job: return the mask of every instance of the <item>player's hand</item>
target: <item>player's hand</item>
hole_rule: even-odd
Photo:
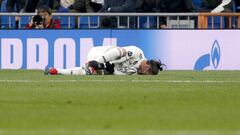
[[[115,73],[114,72],[114,64],[109,63],[111,62],[106,62],[105,65],[105,70],[109,72],[111,74]]]

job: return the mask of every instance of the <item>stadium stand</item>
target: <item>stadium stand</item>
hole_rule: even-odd
[[[197,12],[195,13],[191,12],[181,13],[172,12],[174,11],[163,13],[165,12],[152,12],[146,13],[145,10],[144,5],[139,4],[138,7],[137,13],[72,13],[67,9],[57,9],[55,13],[53,14],[53,18],[60,19],[62,29],[63,28],[100,28],[101,21],[101,17],[105,16],[109,16],[116,17],[117,23],[117,28],[122,28],[120,25],[121,21],[120,17],[126,17],[127,26],[123,28],[135,28],[139,29],[150,28],[160,28],[160,25],[164,19],[167,25],[167,28],[213,28],[217,29],[222,28],[239,28],[239,13],[236,13],[240,8],[239,4],[235,4],[238,3],[234,1],[231,3],[233,11],[229,13],[201,13],[202,0],[191,0]],[[34,14],[35,13],[7,13],[6,4],[7,0],[3,0],[1,7],[1,28],[5,29],[12,28],[24,28]],[[18,24],[15,23],[15,15],[20,17]],[[133,17],[135,21],[131,21]],[[134,27],[131,27],[133,22]]]
[[[123,13],[109,13],[105,14],[95,13],[54,13],[52,18],[57,18],[61,20],[61,24],[62,28],[99,28],[98,26],[100,25],[99,18],[102,16],[132,16],[136,17],[138,21],[137,22],[136,27],[137,29],[146,28],[159,28],[160,20],[159,18],[164,17],[168,18],[167,19],[168,28],[232,28],[230,27],[223,27],[225,26],[225,22],[223,19],[224,16],[232,16],[226,21],[230,22],[230,24],[234,23],[237,28],[237,23],[239,23],[239,19],[240,13],[213,13],[215,14],[209,13]],[[15,28],[15,16],[21,16],[21,18],[18,23],[22,26],[18,28],[24,28],[25,24],[30,21],[31,16],[35,15],[35,13],[20,13],[22,14],[16,13],[0,13],[2,21],[1,28]],[[220,16],[217,21],[215,17],[211,18],[210,16],[217,16],[216,15]],[[171,20],[169,19],[174,16],[178,18],[175,20]],[[182,15],[183,16],[187,18],[185,20],[179,19]],[[189,18],[193,17],[197,18],[197,20],[193,20]],[[231,17],[235,17],[235,21],[231,18]],[[77,22],[75,24],[75,18],[77,18]],[[120,26],[117,28],[121,28]]]

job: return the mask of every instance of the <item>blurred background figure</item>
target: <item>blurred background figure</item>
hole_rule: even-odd
[[[78,0],[68,8],[73,9],[74,9],[78,12],[98,12],[102,7],[102,3],[98,2],[100,1],[83,0]]]
[[[115,13],[113,12],[118,13],[135,12],[136,10],[135,11],[136,0],[104,0],[103,8],[99,11],[102,12],[110,12]]]
[[[233,7],[234,9],[233,4],[231,0],[203,0],[199,10],[199,12],[209,12],[214,13],[229,12],[234,12]],[[215,16],[213,17],[208,17],[208,26],[210,29],[213,24],[214,28],[231,28],[236,27],[234,20],[236,19],[232,18],[231,20],[233,20],[230,25],[229,20],[231,17],[223,17],[223,19],[219,16]],[[212,19],[214,20],[212,23]]]
[[[58,0],[58,5],[59,3],[57,10],[56,8],[56,12],[63,13],[70,13],[68,12],[75,13],[92,13],[97,12],[102,8],[103,0]],[[63,28],[69,28],[69,25],[71,29],[72,28],[76,28],[85,27],[85,29],[88,25],[89,27],[88,22],[90,22],[87,17],[81,17],[81,19],[78,18],[80,17],[69,16],[71,17],[61,16],[60,17],[61,21],[63,25],[62,24]],[[97,20],[97,18],[91,17],[89,18],[92,20]],[[67,24],[69,24],[68,20],[72,21],[70,25]],[[92,24],[96,27],[97,24]],[[93,22],[95,21],[90,21]]]
[[[0,8],[2,4],[2,2],[3,0],[0,0]]]
[[[102,9],[101,8],[99,12],[104,13],[127,13],[136,12],[136,0],[104,0],[104,3]],[[101,28],[117,28],[118,26],[117,22],[117,18],[115,17],[102,17],[101,20]],[[128,27],[128,21],[127,17],[120,17],[120,27],[124,28]],[[136,25],[134,23],[134,18],[131,18],[130,16],[130,27],[135,27],[132,25]]]
[[[61,12],[71,12],[80,13],[93,12],[97,12],[101,9],[103,4],[103,0],[57,0],[58,4],[59,2],[59,7],[58,11]]]
[[[90,0],[91,7],[92,6],[95,10],[95,12],[98,12],[102,7],[103,4],[104,6],[104,0]]]
[[[145,0],[144,5],[144,10],[145,12],[154,13],[184,13],[188,12],[191,13],[196,12],[196,10],[193,5],[192,0]],[[167,28],[166,22],[166,18],[164,17],[160,17],[160,28]],[[155,17],[155,21],[151,21],[154,22],[155,22],[155,23],[151,24],[150,29],[153,25],[154,27],[152,28],[156,28],[156,19]],[[171,18],[169,19],[174,19],[172,18]]]
[[[47,6],[53,9],[54,7],[53,8],[54,4],[54,0],[26,0],[25,10],[24,8],[25,12],[31,12],[29,13],[34,12],[36,12],[36,8],[37,9],[43,6]]]
[[[26,0],[6,0],[6,8],[7,12],[16,12],[18,13],[23,12],[24,8],[25,8]],[[15,28],[18,28],[19,26],[19,21],[20,17],[15,17]]]
[[[67,8],[74,3],[75,3],[75,0],[58,0],[58,2],[59,2],[61,7]]]
[[[232,5],[231,0],[203,0],[202,3],[200,10],[200,12],[212,12],[216,13],[225,12],[233,12],[233,8]],[[224,2],[223,4],[221,3]]]
[[[33,17],[31,21],[27,26],[27,28],[31,29],[32,28],[44,28],[48,29],[61,28],[60,21],[58,20],[53,19],[52,16],[52,12],[51,8],[50,8],[47,6],[43,6],[39,8],[37,12],[37,15]]]
[[[235,10],[236,12],[240,12],[240,0],[235,0],[233,1],[235,5]]]
[[[23,10],[25,6],[26,2],[26,0],[7,0],[6,7],[7,8],[7,12],[19,12]]]

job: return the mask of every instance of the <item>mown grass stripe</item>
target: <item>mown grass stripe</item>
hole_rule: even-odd
[[[9,83],[30,83],[47,82],[52,82],[56,83],[69,82],[101,82],[105,83],[110,82],[125,82],[142,83],[240,83],[240,81],[236,81],[220,80],[195,80],[197,81],[191,80],[0,80],[0,82]]]

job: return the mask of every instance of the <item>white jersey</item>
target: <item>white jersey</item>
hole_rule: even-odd
[[[114,70],[114,74],[117,75],[125,75],[136,74],[140,64],[141,64],[142,61],[146,60],[146,59],[142,50],[139,48],[135,46],[129,46],[125,47],[121,47],[124,48],[126,51],[126,55],[120,57],[116,57],[117,53],[114,57],[113,55],[111,61],[108,62],[113,63],[114,63],[115,67]],[[104,56],[104,54],[112,49],[115,49],[116,52],[117,47],[111,46],[98,46],[100,47],[96,47],[92,48],[88,54],[88,61],[95,60],[99,61],[98,62],[103,62],[98,60],[98,58]],[[120,53],[121,55],[121,52]]]

